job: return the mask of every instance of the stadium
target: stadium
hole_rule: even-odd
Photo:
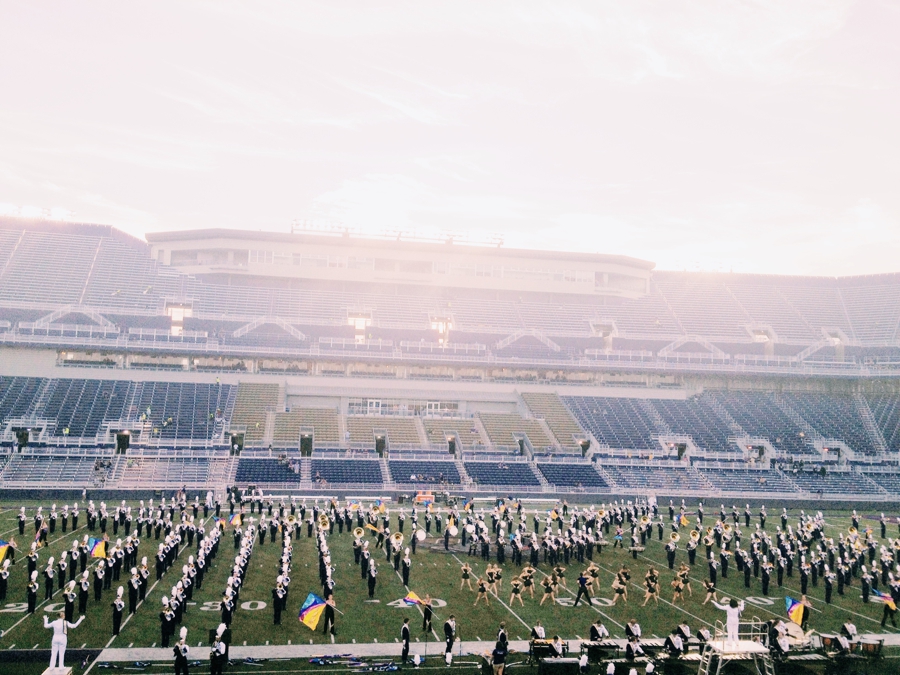
[[[900,274],[834,278],[655,271],[653,262],[624,256],[511,249],[494,244],[306,229],[283,234],[230,230],[158,232],[141,241],[111,226],[5,218],[0,224],[0,539],[7,542],[0,626],[0,663],[41,672],[22,652],[47,653],[51,638],[42,621],[66,607],[63,559],[91,579],[84,625],[72,629],[68,647],[79,674],[102,666],[170,673],[173,652],[159,627],[182,572],[195,578],[194,560],[214,532],[221,532],[202,579],[179,604],[178,627],[188,627],[189,659],[205,669],[218,624],[228,625],[230,673],[401,669],[401,621],[411,619],[411,658],[438,672],[479,669],[503,622],[514,652],[509,667],[553,672],[530,635],[537,622],[567,643],[567,657],[555,666],[624,673],[652,662],[659,672],[713,672],[730,658],[696,641],[701,628],[723,637],[725,612],[703,602],[703,582],[717,575],[718,597],[744,600],[740,639],[770,646],[741,662],[752,671],[892,672],[891,648],[899,644],[891,608],[900,597],[900,499]],[[792,648],[776,660],[767,622],[787,621],[785,598],[803,599],[812,616],[790,632]],[[116,586],[127,585],[143,556],[149,557],[149,581],[114,635]],[[335,601],[336,636],[296,620],[309,593]],[[460,584],[465,563],[476,585],[496,562],[508,581],[482,594]],[[631,619],[643,625],[643,654],[629,661],[624,638]],[[580,571],[594,569],[593,604],[575,604]],[[673,598],[674,569],[684,564],[694,582],[688,598]],[[379,570],[373,591],[353,541],[364,542]],[[538,596],[509,594],[529,561]],[[678,624],[690,624],[683,650],[674,655],[662,644]],[[537,602],[556,567],[568,568],[548,605]],[[106,558],[114,581],[93,596],[98,562]],[[458,623],[448,664],[442,627],[452,613]],[[419,630],[424,607],[414,598],[432,598],[433,630]],[[836,638],[850,621],[860,633],[843,649]],[[649,566],[662,578],[643,607]],[[294,590],[275,614],[280,577]],[[611,633],[604,641],[587,639],[595,619]],[[222,593],[234,573],[242,579],[239,598]],[[172,555],[153,577],[157,547]],[[36,600],[28,588],[30,572],[38,572]],[[115,563],[117,538],[127,562]]]

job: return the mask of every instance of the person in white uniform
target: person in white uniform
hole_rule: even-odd
[[[726,629],[728,641],[737,643],[739,639],[738,636],[740,616],[745,607],[744,602],[732,598],[727,605],[718,603],[714,601],[711,603],[718,608],[726,612]]]
[[[77,628],[84,619],[83,615],[74,623],[66,621],[64,612],[59,612],[57,619],[51,622],[45,614],[44,619],[44,628],[53,628],[53,635],[51,643],[51,653],[50,668],[58,667],[63,669],[65,653],[67,644],[67,634],[69,630]]]

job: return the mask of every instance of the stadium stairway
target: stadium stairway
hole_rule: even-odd
[[[870,436],[877,451],[883,454],[888,452],[888,446],[882,433],[878,426],[873,413],[862,393],[857,392],[853,396],[863,426]]]
[[[776,392],[773,395],[774,399],[781,410],[786,414],[789,419],[799,426],[810,440],[822,440],[822,435],[794,409],[787,403],[783,396]]]
[[[528,464],[534,474],[541,485],[543,491],[547,492],[552,491],[554,487],[547,479],[541,471],[537,468],[536,464],[532,460]]]
[[[301,485],[302,488],[307,489],[312,488],[312,479],[311,458],[307,457],[303,457],[300,461],[300,469],[299,473]]]
[[[465,487],[471,487],[473,483],[471,478],[468,474],[465,469],[464,463],[461,459],[457,458],[454,463],[455,463],[458,472],[461,480],[461,485]]]
[[[387,457],[381,457],[379,461],[383,478],[385,489],[394,489],[395,485],[389,467]]]

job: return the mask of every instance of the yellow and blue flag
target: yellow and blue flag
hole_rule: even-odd
[[[298,619],[305,625],[312,630],[316,630],[318,622],[324,610],[325,602],[322,598],[311,592],[310,592],[300,609]]]

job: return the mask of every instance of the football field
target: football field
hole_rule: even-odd
[[[549,636],[558,635],[565,639],[587,639],[590,624],[598,618],[614,637],[624,637],[624,625],[633,618],[641,624],[644,636],[665,636],[676,624],[687,623],[694,632],[724,620],[724,612],[703,603],[703,581],[708,577],[702,542],[690,577],[693,593],[682,601],[672,602],[672,573],[667,568],[664,547],[670,530],[660,542],[656,530],[636,560],[627,549],[606,547],[592,556],[600,571],[599,590],[591,605],[573,606],[579,572],[586,567],[572,558],[555,602],[540,606],[542,580],[551,570],[547,563],[537,565],[535,596],[524,595],[524,604],[510,602],[510,583],[520,570],[507,556],[501,590],[474,608],[475,592],[460,588],[462,564],[473,567],[473,587],[487,564],[479,557],[470,557],[454,536],[448,553],[434,529],[415,552],[408,588],[381,551],[375,549],[376,532],[365,530],[378,568],[377,585],[372,600],[353,555],[353,534],[336,528],[328,538],[334,568],[334,594],[337,610],[336,644],[397,643],[404,616],[411,619],[413,653],[443,653],[442,621],[455,613],[461,640],[493,640],[502,621],[511,640],[527,639],[536,621],[541,621]],[[335,653],[321,623],[315,632],[297,620],[298,610],[309,592],[321,595],[315,537],[308,538],[305,523],[295,539],[287,608],[280,625],[274,625],[272,601],[281,550],[280,543],[256,541],[232,624],[232,645],[322,645],[322,655]],[[49,561],[86,534],[86,514],[82,511],[78,532],[63,534],[58,526],[47,547],[39,549],[39,588],[36,612],[28,614],[26,598],[27,572],[25,554],[34,534],[33,517],[37,504],[28,504],[25,537],[18,536],[17,516],[20,503],[4,503],[0,509],[0,540],[15,539],[19,550],[9,577],[6,599],[0,603],[0,650],[49,648],[51,632],[43,627],[43,616],[52,617],[62,608],[62,593],[55,590],[53,599],[45,600],[42,571]],[[128,584],[128,569],[96,603],[92,586],[85,621],[69,635],[69,649],[159,647],[162,597],[168,595],[197,546],[183,550],[173,567],[157,582],[153,573],[157,541],[144,536],[137,559],[147,556],[151,572],[146,599],[130,618],[126,610],[119,636],[112,635],[112,607],[116,586]],[[227,525],[218,552],[185,612],[182,625],[188,628],[188,644],[204,657],[208,652],[208,632],[220,623],[220,605],[235,553],[231,525]],[[821,632],[835,632],[850,617],[861,633],[900,632],[890,625],[880,627],[883,604],[862,602],[858,579],[840,597],[835,590],[831,605],[824,602],[823,582],[807,591],[813,608],[809,628]],[[784,598],[801,596],[798,570],[779,587],[773,575],[768,597],[763,596],[759,580],[753,577],[749,590],[732,562],[727,578],[718,578],[718,596],[745,599],[744,619],[787,619]],[[433,597],[435,616],[432,633],[423,632],[420,607],[402,601],[409,591]],[[660,571],[661,595],[658,605],[652,600],[644,607],[643,577],[650,565]],[[613,606],[612,581],[623,563],[631,572],[627,602]],[[836,538],[851,526],[849,512],[825,512],[825,535]],[[769,502],[768,533],[774,536],[780,504]],[[868,523],[878,539],[877,513],[862,513],[861,529]],[[684,548],[687,531],[684,527],[674,567],[688,560]],[[398,505],[389,505],[392,532],[397,530]],[[743,544],[746,549],[755,521],[745,531]],[[529,532],[534,509],[525,504]],[[796,529],[799,513],[789,512],[791,525]],[[404,547],[409,545],[410,522],[407,518]],[[890,525],[887,536],[897,537],[897,525]],[[204,522],[207,529],[215,526],[213,514]],[[704,525],[714,522],[716,515],[707,513]],[[489,521],[490,505],[485,502],[485,518]]]

